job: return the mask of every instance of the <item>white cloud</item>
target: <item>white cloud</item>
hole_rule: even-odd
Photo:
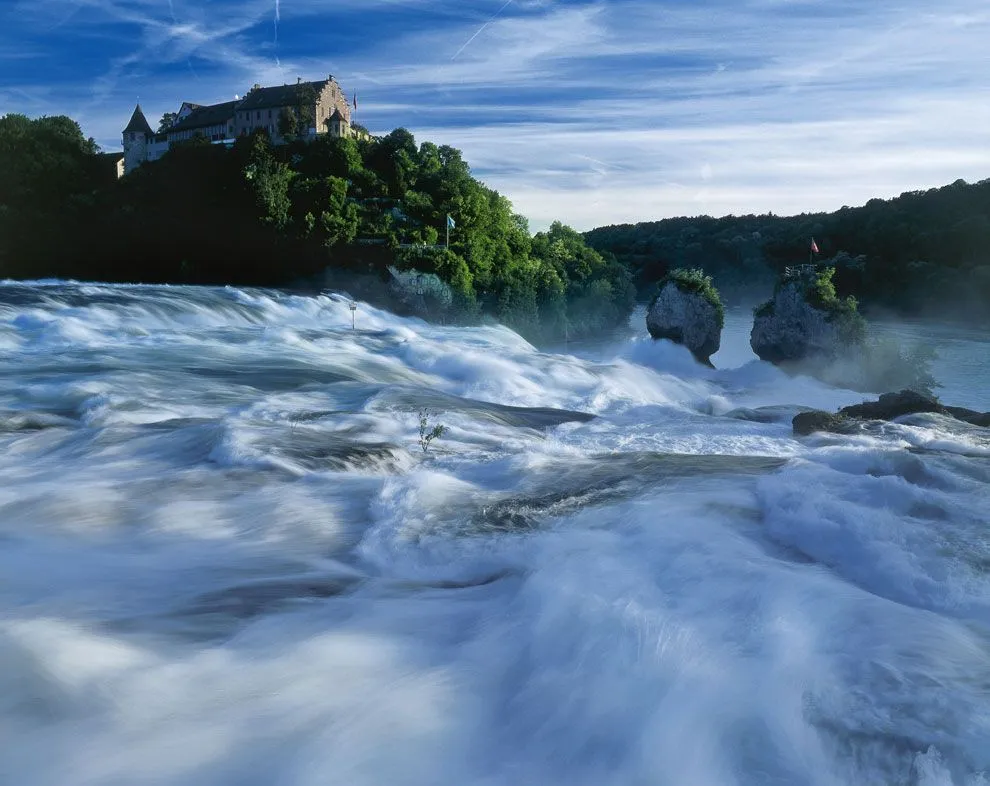
[[[271,36],[275,0],[35,0],[15,6],[20,17],[38,26],[58,20],[78,35],[98,35],[110,20],[131,30],[132,46],[97,73],[65,85],[0,85],[4,106],[75,114],[103,144],[114,145],[139,93],[151,118],[184,100],[226,101],[254,82],[273,83],[331,72],[360,96],[360,119],[376,131],[404,124],[418,135],[461,147],[475,171],[541,226],[558,217],[578,227],[690,213],[795,212],[833,208],[964,178],[974,180],[990,175],[990,152],[984,129],[990,127],[985,88],[990,19],[984,0],[945,0],[937,6],[918,0],[816,3],[790,0],[744,0],[703,5],[642,0],[603,0],[594,4],[543,0],[487,0],[469,5],[444,0],[281,0],[282,23],[305,18],[311,29],[331,28],[341,14],[361,13],[381,23],[379,35],[360,38],[350,51],[304,50],[285,37],[280,43],[281,68],[261,45]],[[199,76],[160,69],[189,59]],[[399,14],[422,21],[414,26],[389,21]]]

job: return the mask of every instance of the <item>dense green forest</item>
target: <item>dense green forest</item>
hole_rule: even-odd
[[[929,314],[990,318],[990,179],[970,185],[961,180],[939,189],[905,193],[889,200],[873,199],[860,208],[845,207],[835,212],[782,217],[775,215],[679,218],[639,224],[602,227],[584,234],[590,245],[604,254],[611,253],[630,270],[641,296],[646,297],[669,270],[677,268],[699,268],[712,275],[721,290],[731,300],[764,298],[783,267],[808,262],[812,237],[820,250],[813,260],[836,269],[834,281],[839,294],[856,296],[862,306],[910,315]]]
[[[596,334],[627,320],[635,294],[628,271],[609,256],[591,250],[579,233],[559,223],[534,236],[506,198],[476,180],[457,149],[417,140],[405,129],[364,141],[326,137],[276,146],[261,131],[228,147],[194,139],[117,181],[112,165],[71,119],[60,116],[33,120],[18,114],[0,118],[0,278],[66,278],[123,282],[223,284],[281,286],[307,281],[346,286],[352,293],[401,308],[403,300],[389,301],[395,282],[411,269],[443,280],[449,297],[432,302],[431,315],[468,322],[490,314],[537,341]],[[448,249],[445,236],[448,215],[454,220]]]

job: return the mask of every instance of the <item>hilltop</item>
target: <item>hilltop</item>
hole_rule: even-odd
[[[941,188],[905,193],[887,200],[875,199],[860,207],[844,207],[834,212],[790,216],[762,215],[680,218],[596,228],[583,235],[591,246],[602,253],[613,254],[630,271],[641,297],[646,297],[671,268],[699,268],[712,275],[719,287],[732,298],[762,297],[786,266],[809,261],[809,246],[813,237],[820,251],[813,260],[836,269],[835,286],[842,295],[855,295],[866,309],[888,309],[903,315],[943,314],[990,319],[990,179],[971,184],[960,180]]]
[[[431,316],[469,323],[489,314],[537,341],[596,334],[625,322],[633,306],[634,292],[625,268],[588,247],[579,233],[559,223],[534,236],[506,198],[475,179],[458,149],[429,142],[419,143],[403,128],[381,137],[356,138],[329,134],[274,145],[266,129],[255,129],[226,146],[199,136],[171,145],[160,159],[147,161],[122,179],[71,119],[8,115],[0,122],[0,278],[66,278],[119,282],[218,284],[284,286],[305,280],[346,287],[356,294],[394,306],[410,305]],[[387,299],[398,291],[398,303]]]

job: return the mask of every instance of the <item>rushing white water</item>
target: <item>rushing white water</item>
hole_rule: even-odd
[[[0,293],[0,784],[418,785],[799,784],[988,784],[990,777],[990,440],[986,431],[926,415],[851,436],[792,437],[789,418],[802,406],[832,408],[864,399],[753,361],[720,372],[700,367],[680,347],[635,338],[585,355],[541,353],[504,328],[435,327],[360,305],[353,331],[346,299],[238,290],[7,283]],[[449,429],[425,454],[418,445],[419,409]]]

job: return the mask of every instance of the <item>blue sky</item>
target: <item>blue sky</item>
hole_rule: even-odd
[[[203,103],[229,100],[256,82],[271,85],[334,74],[346,91],[358,93],[357,120],[377,134],[404,125],[417,136],[462,148],[476,175],[507,196],[537,229],[557,217],[578,228],[680,215],[828,210],[964,179],[970,182],[990,177],[990,5],[984,0],[831,0],[720,0],[697,2],[658,0],[46,0],[0,0],[0,113],[70,114],[106,149],[120,149],[120,135],[138,96],[152,123],[185,100]]]

